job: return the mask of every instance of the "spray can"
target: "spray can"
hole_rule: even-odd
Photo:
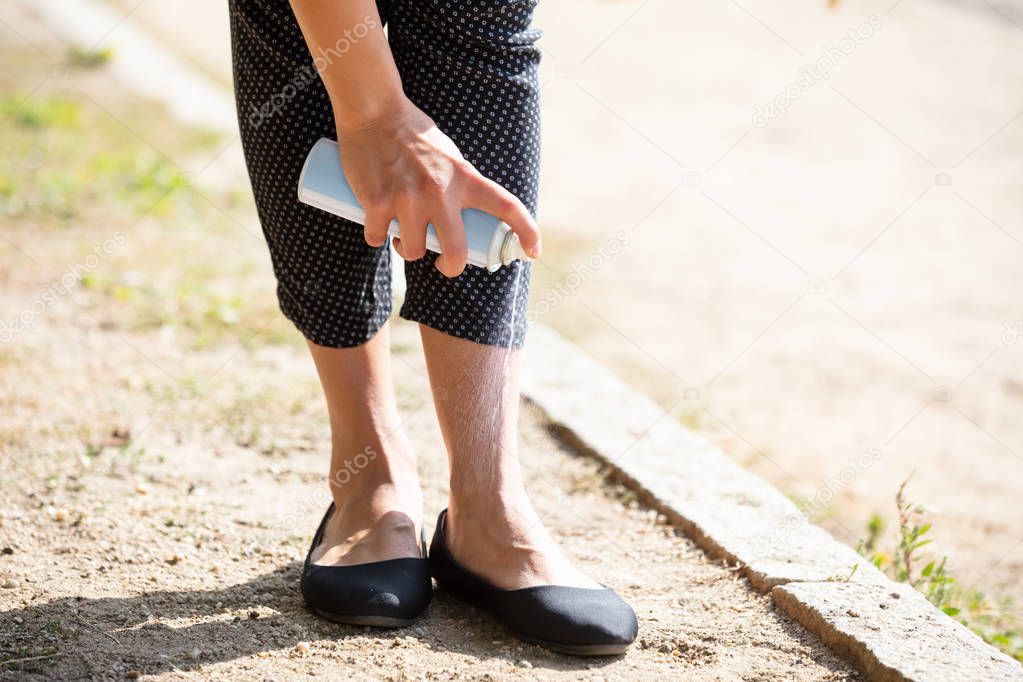
[[[305,162],[299,179],[298,194],[299,201],[360,224],[365,223],[365,213],[343,174],[337,143],[326,138],[321,138],[310,151]],[[478,209],[468,208],[461,210],[468,249],[468,263],[484,268],[492,272],[516,259],[530,260],[521,247],[518,237],[503,221]],[[426,248],[440,254],[441,248],[434,226],[429,223],[426,235]],[[387,233],[393,237],[400,237],[398,220],[392,220]]]

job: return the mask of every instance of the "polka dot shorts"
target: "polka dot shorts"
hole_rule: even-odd
[[[287,0],[230,0],[234,83],[243,148],[261,224],[270,249],[281,310],[311,342],[328,347],[354,347],[370,340],[391,315],[390,249],[365,244],[362,226],[297,202],[297,183],[306,153],[321,136],[337,139],[331,105]],[[534,0],[377,0],[406,95],[439,125],[481,173],[504,186],[535,213],[539,164],[538,31],[530,27]],[[530,264],[517,261],[492,273],[471,265],[458,278],[448,279],[433,267],[436,256],[428,251],[426,258],[404,264],[408,290],[399,315],[443,332],[483,344],[520,347],[524,340]]]

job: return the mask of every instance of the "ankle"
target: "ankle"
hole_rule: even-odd
[[[517,509],[529,503],[520,471],[513,467],[505,467],[488,470],[484,467],[466,466],[460,471],[454,467],[449,482],[449,509],[470,511],[489,512],[502,517],[507,511]]]
[[[379,446],[367,446],[351,455],[351,450],[341,450],[335,447],[328,479],[329,488],[336,505],[341,508],[350,500],[364,500],[368,503],[371,498],[385,498],[400,494],[404,496],[419,490],[419,484],[416,461],[409,448],[389,448],[385,451]]]
[[[468,535],[480,539],[492,540],[499,543],[507,542],[510,536],[519,534],[540,521],[524,490],[507,490],[491,494],[451,495],[448,506],[448,516],[450,524],[456,537],[464,538]]]

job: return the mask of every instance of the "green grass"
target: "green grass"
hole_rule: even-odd
[[[928,598],[931,603],[948,615],[957,619],[990,643],[1018,660],[1023,662],[1023,631],[1013,609],[1012,600],[991,598],[972,586],[963,588],[947,567],[947,557],[936,558],[929,555],[924,548],[931,544],[932,524],[927,518],[927,509],[910,501],[906,496],[907,478],[898,489],[895,500],[897,511],[896,522],[893,534],[889,534],[888,525],[880,515],[874,515],[868,523],[866,536],[860,543],[858,551],[894,580],[909,584]]]
[[[7,119],[0,132],[5,151],[0,167],[0,213],[12,219],[29,218],[42,221],[53,227],[69,227],[73,221],[87,220],[96,215],[98,208],[114,209],[108,215],[113,218],[134,214],[145,209],[155,210],[157,216],[176,217],[178,213],[197,218],[201,211],[193,192],[173,192],[188,186],[187,177],[164,151],[137,138],[132,131],[84,98],[70,96],[75,90],[67,94],[18,92],[0,97],[0,119]],[[212,141],[204,134],[183,137],[180,157],[206,149],[213,153]]]
[[[172,330],[181,343],[195,350],[227,343],[297,343],[297,337],[279,314],[266,247],[259,238],[241,228],[232,215],[252,215],[249,195],[245,187],[215,193],[194,183],[183,167],[185,159],[212,159],[225,143],[217,134],[170,123],[154,104],[103,100],[102,109],[74,88],[55,80],[52,88],[8,87],[0,97],[0,135],[0,213],[7,226],[32,232],[28,243],[33,254],[51,252],[53,267],[46,281],[61,278],[68,264],[77,264],[114,233],[124,234],[124,245],[82,276],[74,294],[92,314],[110,326],[129,331]],[[7,71],[2,80],[21,76],[9,63],[0,63]],[[12,256],[12,267],[32,267]],[[254,218],[249,229],[259,231]]]
[[[71,47],[67,53],[67,61],[75,67],[82,67],[90,69],[97,68],[105,65],[113,58],[114,54],[112,48],[105,48],[84,50],[77,47]]]

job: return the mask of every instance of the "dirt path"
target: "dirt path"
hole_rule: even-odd
[[[3,246],[0,250],[0,319],[5,323],[0,364],[0,679],[244,678],[277,679],[312,676],[402,679],[549,677],[573,678],[848,679],[856,674],[728,569],[710,561],[688,541],[602,479],[596,465],[565,450],[529,412],[522,427],[523,460],[537,507],[566,548],[592,575],[620,590],[638,609],[641,639],[626,656],[607,660],[572,659],[520,643],[485,614],[439,596],[419,624],[401,631],[377,632],[328,624],[304,611],[297,589],[298,565],[327,497],[322,481],[329,441],[316,382],[297,336],[277,312],[264,244],[253,235],[245,195],[212,191],[181,176],[177,160],[216,157],[222,141],[169,124],[161,114],[117,87],[99,69],[54,79],[49,65],[15,36],[6,36],[0,46],[5,121],[0,130],[4,156],[0,178]],[[438,512],[445,498],[446,465],[413,327],[398,325],[393,346],[400,404],[419,454],[429,513]],[[65,47],[7,7],[0,17],[55,55]]]
[[[516,641],[489,617],[440,595],[418,625],[398,632],[378,632],[327,624],[303,610],[296,587],[299,562],[327,497],[321,479],[328,444],[308,366],[294,351],[275,349],[198,353],[182,358],[173,347],[139,335],[125,337],[134,346],[148,348],[145,360],[111,332],[83,329],[69,320],[32,336],[33,348],[18,357],[20,384],[47,388],[44,394],[23,390],[3,395],[4,414],[36,414],[33,427],[5,459],[3,481],[3,556],[0,560],[0,621],[5,657],[56,656],[2,668],[8,676],[119,678],[127,676],[283,678],[310,675],[397,679],[508,678],[518,675],[605,678],[693,675],[702,679],[846,679],[850,670],[730,571],[705,559],[700,550],[614,489],[603,486],[595,466],[568,453],[529,415],[522,431],[531,490],[544,518],[569,551],[598,579],[618,588],[635,606],[641,621],[641,642],[623,658],[606,661],[570,659]],[[422,371],[411,349],[415,331],[405,326],[399,333],[398,379],[408,431],[422,458],[427,510],[440,509],[445,497],[445,465]],[[131,387],[151,383],[174,392],[161,367],[214,378],[200,390],[161,402]],[[66,430],[106,433],[108,446],[68,442],[48,450],[46,434]],[[64,355],[61,366],[84,368],[54,386],[55,362],[71,333],[83,348]]]

